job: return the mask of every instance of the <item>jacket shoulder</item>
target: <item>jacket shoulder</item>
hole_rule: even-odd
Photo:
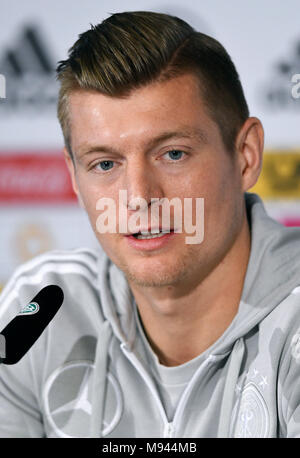
[[[68,288],[83,287],[84,284],[97,290],[97,264],[101,251],[94,252],[88,248],[80,248],[71,250],[53,250],[40,255],[26,262],[17,268],[3,289],[0,295],[0,324],[3,324],[3,317],[7,321],[18,312],[18,309],[32,299],[38,292],[42,288],[50,284],[56,284],[64,289]]]

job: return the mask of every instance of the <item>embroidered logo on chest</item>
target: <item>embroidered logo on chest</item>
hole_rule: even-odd
[[[250,381],[246,385],[242,392],[234,410],[235,410],[233,417],[236,418],[233,436],[235,437],[248,438],[264,438],[268,437],[270,425],[269,424],[269,414],[266,403],[261,393],[254,382]]]

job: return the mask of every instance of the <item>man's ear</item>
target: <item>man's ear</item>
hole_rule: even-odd
[[[259,119],[255,117],[249,117],[243,125],[238,134],[236,142],[236,147],[240,168],[243,191],[246,191],[254,186],[258,179],[261,171],[264,145],[264,132],[263,127]]]
[[[66,148],[64,148],[63,151],[66,164],[70,174],[72,185],[72,187],[74,191],[77,196],[78,202],[80,206],[80,207],[85,208],[79,190],[76,178],[76,173],[74,161],[73,159]]]

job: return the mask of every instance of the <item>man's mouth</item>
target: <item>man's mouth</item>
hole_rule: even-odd
[[[162,230],[154,233],[150,232],[140,232],[132,234],[131,235],[135,238],[140,240],[157,238],[162,237],[165,235],[170,233],[174,231],[170,229],[168,230]]]
[[[132,248],[136,250],[149,251],[157,250],[162,248],[168,244],[170,240],[174,237],[175,233],[175,229],[165,228],[144,228],[137,232],[132,232],[128,234],[126,238],[129,244]]]

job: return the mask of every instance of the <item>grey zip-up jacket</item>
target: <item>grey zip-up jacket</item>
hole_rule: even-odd
[[[96,253],[86,249],[48,252],[21,266],[15,273],[0,296],[0,318],[1,330],[46,284],[57,284],[63,289],[65,298],[62,306],[46,330],[20,362],[13,366],[0,366],[0,437],[157,437],[300,437],[300,229],[284,227],[267,216],[261,201],[255,194],[245,194],[246,202],[251,229],[251,253],[238,312],[233,321],[220,338],[199,357],[199,365],[181,396],[172,421],[168,419],[149,368],[135,347],[137,328],[132,295],[124,275],[107,257],[101,249]]]

